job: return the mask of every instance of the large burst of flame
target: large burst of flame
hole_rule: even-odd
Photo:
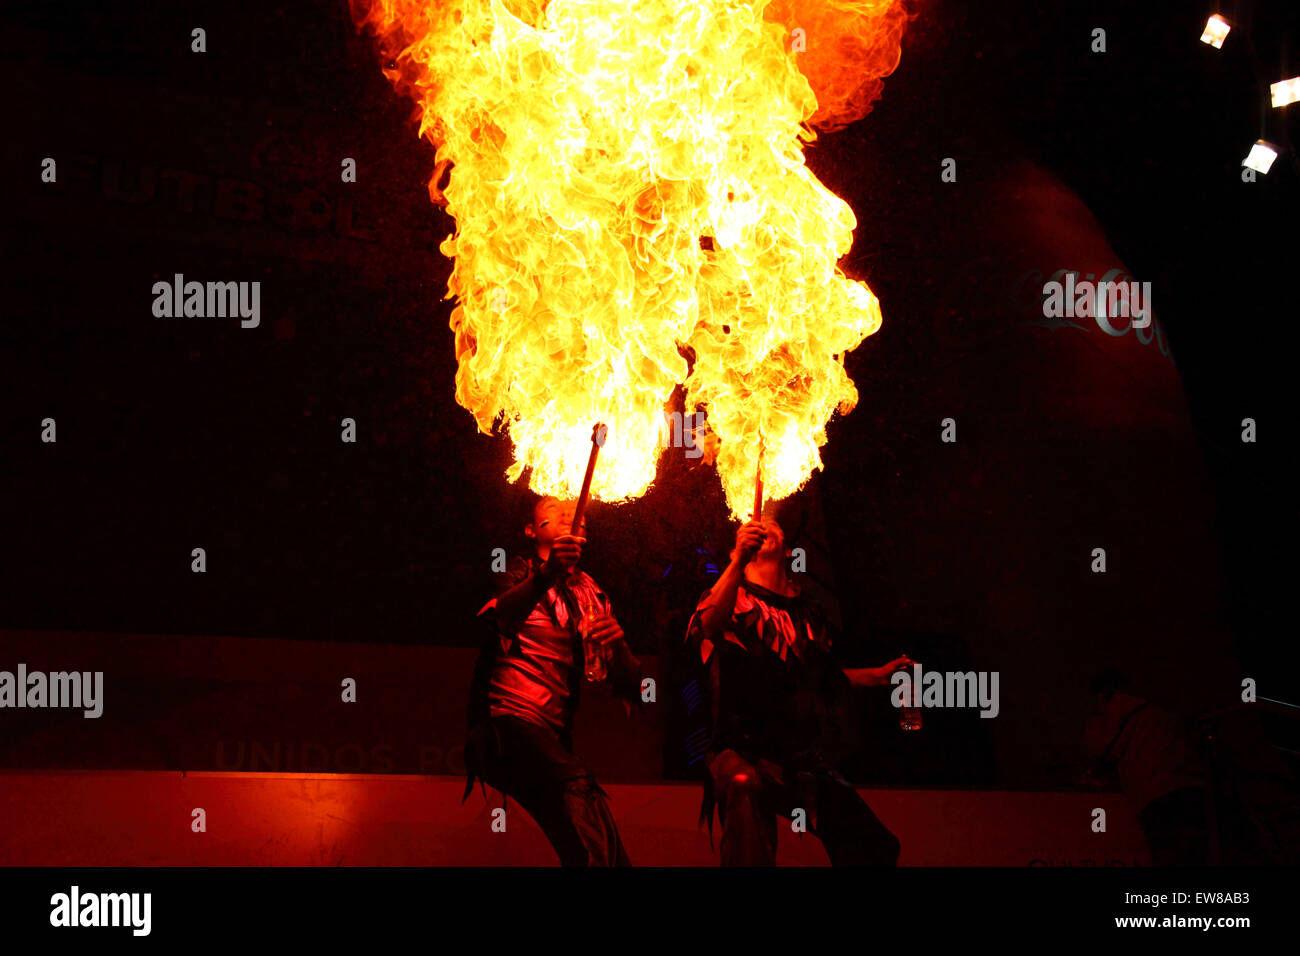
[[[538,492],[572,497],[580,486],[595,421],[610,426],[591,492],[602,500],[623,500],[646,492],[665,443],[665,408],[676,386],[685,385],[687,411],[703,407],[719,447],[716,463],[733,517],[749,516],[760,447],[768,499],[788,497],[820,466],[827,420],[855,405],[858,391],[843,369],[843,357],[882,324],[878,300],[865,283],[848,279],[836,263],[850,249],[856,218],[847,204],[824,187],[804,165],[803,144],[866,113],[899,58],[907,14],[896,0],[353,0],[354,19],[377,34],[392,83],[419,104],[421,132],[438,147],[430,194],[455,220],[456,230],[440,247],[455,263],[448,288],[458,363],[456,397],[486,433],[502,421],[515,447],[512,481],[530,467],[530,486]]]

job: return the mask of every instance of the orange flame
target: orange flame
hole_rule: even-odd
[[[827,420],[857,403],[857,390],[843,369],[843,356],[881,325],[879,302],[865,283],[849,280],[836,264],[851,246],[856,217],[805,167],[802,144],[865,113],[898,62],[907,17],[901,0],[396,0],[353,0],[355,20],[377,32],[390,80],[419,104],[421,133],[438,146],[431,195],[456,220],[456,231],[440,247],[455,263],[448,287],[458,362],[456,396],[486,434],[502,421],[514,442],[513,481],[528,467],[534,491],[572,497],[581,483],[594,421],[610,426],[591,494],[601,500],[623,500],[646,492],[666,441],[663,412],[676,386],[685,384],[687,410],[703,406],[719,444],[717,467],[734,517],[749,515],[761,433],[768,500],[787,497],[819,467]]]

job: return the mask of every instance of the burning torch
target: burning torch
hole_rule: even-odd
[[[586,507],[590,496],[590,489],[600,448],[604,444],[607,433],[607,426],[599,423],[593,426],[591,441],[592,445],[581,489],[575,509],[571,526],[575,534],[580,534]]]
[[[580,632],[584,647],[584,676],[587,681],[601,681],[607,676],[606,652],[603,647],[590,644],[591,629],[603,610],[598,604],[583,600],[580,606]],[[600,448],[604,443],[607,433],[607,426],[599,423],[592,427],[591,448],[581,489],[575,508],[571,526],[573,534],[582,534],[582,524],[590,494],[590,488]]]

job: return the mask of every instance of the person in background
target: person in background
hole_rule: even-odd
[[[1121,691],[1126,681],[1114,670],[1099,675],[1092,685],[1095,707],[1085,729],[1085,746],[1099,767],[1115,766],[1125,798],[1136,813],[1150,850],[1154,866],[1202,866],[1212,862],[1211,828],[1209,821],[1209,772],[1197,752],[1191,729],[1176,715],[1154,703]]]

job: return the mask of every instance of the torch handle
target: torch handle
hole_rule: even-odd
[[[765,444],[760,434],[760,444],[758,461],[756,471],[756,478],[754,508],[751,520],[756,521],[762,521],[763,496],[762,460]]]
[[[592,446],[587,465],[582,486],[576,505],[572,522],[573,534],[579,534],[590,494],[590,488],[599,451],[604,442],[605,432],[605,425],[597,423],[593,428],[592,435]]]

